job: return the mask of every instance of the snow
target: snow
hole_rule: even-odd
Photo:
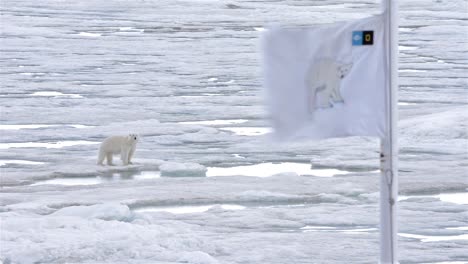
[[[211,205],[207,205],[179,206],[168,207],[159,206],[152,206],[137,208],[134,209],[135,212],[168,212],[174,214],[200,213],[205,212],[209,210],[241,210],[246,208],[245,206],[233,204],[215,204]]]
[[[176,177],[180,176],[185,177],[190,177],[205,176],[206,174],[207,169],[202,165],[195,163],[184,163],[168,162],[164,162],[159,168],[163,176],[167,176]]]
[[[372,138],[350,138],[288,144],[279,144],[269,140],[270,127],[262,95],[258,38],[270,23],[301,25],[333,22],[359,18],[380,11],[379,2],[291,1],[119,1],[57,1],[5,0],[2,6],[2,51],[0,55],[2,86],[0,93],[0,260],[4,263],[270,263],[376,263],[379,255],[379,152],[379,140]],[[400,263],[467,263],[468,189],[467,71],[466,2],[458,0],[448,2],[410,0],[400,2],[400,115],[399,128],[400,156],[399,247]],[[99,143],[110,135],[124,135],[129,133],[140,134],[133,166],[96,166]]]
[[[109,220],[113,220],[122,221],[130,219],[132,216],[131,212],[128,206],[124,206],[119,204],[96,204],[98,205],[84,206],[71,206],[60,209],[50,215],[53,216],[66,216],[83,218],[94,219]]]
[[[36,124],[34,125],[0,125],[0,130],[13,130],[28,129],[32,129],[51,128],[63,126],[66,126],[76,128],[87,128],[91,126],[87,126],[78,124],[67,124],[57,125],[59,124],[54,125],[40,124]]]
[[[95,142],[80,140],[76,141],[68,141],[46,142],[28,142],[8,143],[4,143],[0,144],[0,149],[21,148],[60,148],[78,145],[88,145],[99,144],[99,142]]]

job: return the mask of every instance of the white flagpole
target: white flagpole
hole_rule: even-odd
[[[397,132],[398,110],[397,106],[398,98],[398,0],[382,0],[382,4],[386,15],[386,37],[389,62],[388,63],[390,76],[388,86],[388,91],[387,110],[388,114],[387,131],[385,138],[381,139],[381,169],[380,192],[380,264],[394,264],[398,263],[397,245],[397,222],[396,218],[397,212],[398,184],[398,151]]]

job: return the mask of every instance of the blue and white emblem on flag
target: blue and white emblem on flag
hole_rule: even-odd
[[[363,45],[363,31],[353,31],[352,36],[352,45],[355,46],[359,46]]]
[[[352,45],[354,46],[369,45],[373,45],[373,38],[374,32],[372,31],[366,30],[368,31],[353,31],[352,36]]]

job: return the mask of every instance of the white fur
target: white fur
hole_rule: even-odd
[[[118,154],[120,153],[122,161],[124,165],[132,164],[131,160],[135,151],[136,147],[139,137],[135,134],[130,134],[127,136],[112,136],[105,139],[101,144],[99,152],[98,160],[97,164],[102,166],[104,161],[107,157],[107,164],[111,166],[113,165],[112,160],[114,154]]]
[[[343,102],[340,90],[341,81],[349,72],[351,70],[352,64],[345,64],[339,63],[331,59],[321,59],[311,66],[308,74],[307,85],[309,92],[309,103],[311,112],[318,108],[328,108],[333,106],[333,103]]]

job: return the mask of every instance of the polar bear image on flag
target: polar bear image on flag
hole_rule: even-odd
[[[318,108],[326,108],[333,107],[333,103],[343,103],[344,101],[341,95],[341,81],[348,73],[352,67],[352,63],[348,63],[338,62],[330,58],[314,59],[310,69],[306,74],[306,87],[308,94],[309,111],[313,112]]]
[[[386,48],[384,15],[375,16],[354,21],[306,27],[274,27],[266,30],[262,37],[264,86],[266,90],[268,108],[276,138],[282,140],[317,139],[352,136],[369,136],[384,137],[387,124],[388,85],[389,69]]]

